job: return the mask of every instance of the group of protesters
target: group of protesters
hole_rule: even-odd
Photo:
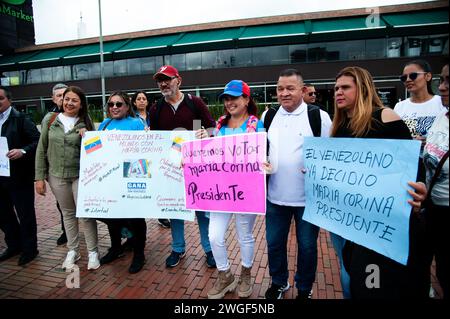
[[[314,97],[297,68],[280,71],[276,88],[279,108],[268,108],[260,118],[248,84],[241,80],[233,80],[226,84],[220,96],[224,106],[224,114],[216,121],[201,98],[181,92],[182,78],[175,67],[168,65],[161,66],[153,77],[163,96],[151,106],[145,91],[136,92],[132,98],[122,90],[111,93],[105,106],[107,116],[97,130],[173,130],[179,128],[194,131],[194,120],[201,120],[201,127],[195,133],[197,139],[262,131],[267,131],[268,148],[267,161],[261,164],[268,177],[265,222],[269,272],[272,283],[265,293],[265,299],[281,299],[290,286],[287,247],[291,222],[294,217],[297,246],[297,262],[294,280],[298,299],[310,299],[316,275],[319,227],[303,219],[306,204],[303,153],[304,137],[339,138],[414,139],[422,141],[418,178],[405,185],[410,196],[410,208],[408,260],[404,265],[338,234],[330,233],[334,248],[338,257],[344,298],[363,299],[428,298],[430,290],[430,268],[434,256],[436,265],[436,274],[445,298],[449,298],[449,241],[444,228],[448,223],[449,189],[448,135],[449,129],[448,106],[448,64],[442,68],[438,96],[432,92],[432,69],[426,61],[415,60],[405,64],[400,78],[411,96],[391,109],[383,105],[377,93],[371,74],[365,69],[355,66],[346,67],[337,73],[334,88],[334,119],[317,105],[306,103],[304,97]],[[86,95],[80,87],[57,84],[52,91],[57,107],[43,118],[40,132],[26,116],[12,107],[12,96],[7,87],[0,87],[0,134],[7,139],[9,150],[6,155],[10,161],[10,176],[0,176],[0,228],[4,232],[7,248],[0,256],[0,262],[20,254],[18,265],[24,266],[38,257],[36,218],[34,204],[34,192],[45,196],[49,185],[60,209],[63,234],[58,240],[58,245],[67,242],[67,255],[61,267],[69,271],[80,258],[79,225],[81,221],[88,253],[88,270],[94,270],[119,258],[129,249],[133,251],[133,258],[128,270],[132,275],[144,269],[147,226],[144,218],[97,219],[76,217],[81,144],[84,133],[96,129],[89,116]],[[208,298],[219,299],[236,290],[239,298],[251,297],[253,290],[252,270],[255,242],[253,230],[256,214],[195,211],[206,265],[218,271],[217,279],[207,294]],[[166,268],[176,267],[186,255],[183,219],[162,220],[158,223],[170,229],[172,237],[171,251],[166,261]],[[233,273],[227,251],[225,235],[233,217],[240,248],[241,268],[239,276]],[[111,242],[108,252],[100,258],[97,229],[99,221],[107,225]],[[375,289],[366,285],[367,265],[376,264],[380,270],[380,286]]]

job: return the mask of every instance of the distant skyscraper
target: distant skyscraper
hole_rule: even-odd
[[[81,39],[86,37],[86,24],[83,22],[82,17],[82,12],[80,12],[80,21],[79,21],[77,29],[78,39]]]

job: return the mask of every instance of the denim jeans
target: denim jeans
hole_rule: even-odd
[[[297,255],[297,268],[295,278],[296,288],[303,291],[310,291],[314,282],[317,266],[317,243],[319,227],[307,222],[302,219],[304,207],[280,206],[267,201],[266,220],[266,236],[268,247],[268,251],[269,273],[272,278],[272,283],[279,285],[285,285],[288,281],[289,277],[287,251],[287,245],[292,216],[294,216],[296,229],[297,246],[298,250]]]
[[[332,243],[339,261],[340,269],[340,277],[343,293],[344,300],[345,299],[349,299],[351,298],[350,287],[350,277],[344,266],[343,257],[343,250],[346,240],[346,239],[334,233],[330,232],[330,235]]]
[[[171,219],[172,248],[172,250],[178,253],[185,252],[186,248],[185,248],[184,225],[184,220],[176,219]],[[199,228],[201,244],[206,254],[211,251],[211,246],[210,246],[208,229],[209,227],[209,218],[205,216],[205,212],[201,211],[195,211],[196,214]]]

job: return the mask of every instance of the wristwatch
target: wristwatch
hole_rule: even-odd
[[[24,149],[20,149],[20,151],[23,153],[21,154],[26,154],[26,151]]]

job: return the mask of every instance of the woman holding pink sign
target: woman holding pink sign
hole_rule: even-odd
[[[209,299],[220,299],[224,297],[227,292],[232,292],[238,285],[238,296],[243,298],[248,297],[252,294],[253,290],[251,279],[251,272],[254,256],[254,238],[252,232],[256,217],[256,214],[210,212],[209,234],[209,238],[213,254],[218,271],[218,277],[214,285],[207,293]],[[250,88],[246,83],[240,80],[233,80],[226,85],[224,91],[220,96],[224,103],[225,115],[219,118],[215,131],[215,136],[233,135],[237,134],[257,132],[259,129],[263,129],[263,124],[257,117],[257,107],[250,95]],[[225,234],[234,214],[235,218],[235,224],[241,251],[241,273],[239,281],[232,274],[225,244]]]

